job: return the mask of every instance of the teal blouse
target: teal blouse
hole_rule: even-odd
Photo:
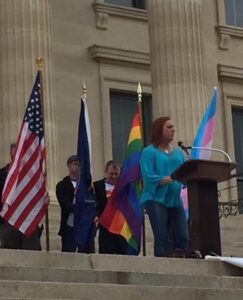
[[[182,202],[180,197],[181,185],[179,182],[175,181],[163,185],[159,185],[160,180],[166,176],[170,176],[173,171],[181,165],[184,161],[184,157],[182,152],[179,148],[175,148],[168,154],[153,146],[154,145],[148,145],[143,151],[140,160],[140,164],[143,180],[143,189],[140,201],[142,205],[147,201],[152,200],[162,203],[165,207],[183,207]]]

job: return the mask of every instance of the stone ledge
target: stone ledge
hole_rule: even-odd
[[[218,73],[218,77],[219,77],[221,81],[235,82],[235,81],[243,83],[243,68],[239,67],[232,66],[220,64],[217,65]]]
[[[143,68],[148,69],[150,66],[150,57],[149,53],[142,52],[131,50],[124,50],[116,48],[94,44],[88,48],[90,54],[93,59],[98,61],[99,62],[107,62],[107,61],[111,64],[118,64],[120,65],[129,64],[129,66],[139,66]]]
[[[219,37],[219,48],[222,50],[229,50],[231,46],[231,39],[234,38],[243,39],[243,28],[236,27],[232,26],[220,25],[221,26],[216,26],[216,29],[218,33]]]
[[[138,19],[136,20],[148,21],[148,13],[146,9],[141,9],[129,7],[122,6],[103,3],[100,1],[95,1],[97,2],[93,3],[93,7],[96,13],[100,13],[107,14],[110,16],[116,16],[125,18]]]
[[[226,34],[231,36],[232,37],[239,38],[243,38],[243,28],[231,26],[221,25],[216,27],[219,33],[222,34]]]

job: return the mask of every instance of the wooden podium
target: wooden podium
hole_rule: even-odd
[[[217,183],[227,180],[231,177],[231,171],[237,167],[235,163],[205,160],[187,160],[180,167],[171,174],[172,178],[181,182],[186,185],[188,190],[189,220],[190,249],[199,250],[203,257],[208,254],[216,253],[216,254],[221,255],[221,248],[220,231],[218,211],[218,200]]]

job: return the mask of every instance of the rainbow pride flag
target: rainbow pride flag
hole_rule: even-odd
[[[213,90],[211,99],[208,105],[201,122],[197,131],[197,133],[194,139],[192,146],[197,147],[211,148],[212,146],[214,136],[216,120],[217,113],[218,97],[217,89],[216,86]],[[192,149],[190,157],[192,159],[210,159],[211,155],[211,150],[206,150]],[[181,197],[187,218],[189,217],[188,206],[188,199],[187,188],[183,188],[181,191]]]
[[[139,203],[139,199],[141,192],[141,183],[140,185],[141,176],[139,162],[142,149],[141,129],[140,116],[137,107],[137,110],[133,119],[128,141],[126,156],[126,158],[122,166],[120,175],[109,202],[100,218],[100,224],[104,226],[110,232],[121,235],[125,238],[130,246],[136,250],[136,254],[140,251],[141,238],[141,229],[143,218],[143,213]]]

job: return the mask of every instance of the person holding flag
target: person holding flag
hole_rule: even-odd
[[[11,162],[8,169],[7,175],[2,194],[2,205],[1,216],[4,220],[3,244],[2,247],[7,248],[18,249],[41,250],[39,238],[39,224],[45,215],[48,207],[49,201],[48,192],[46,182],[45,155],[44,130],[43,104],[42,101],[42,87],[41,72],[39,69],[34,84],[24,117]],[[36,239],[30,243],[29,242],[34,235]]]
[[[139,203],[139,199],[141,192],[141,176],[139,164],[142,149],[141,126],[139,108],[138,104],[133,118],[129,135],[125,161],[123,163],[119,177],[111,195],[111,197],[99,219],[99,223],[110,232],[124,237],[127,243],[127,254],[137,255],[140,251],[141,243],[141,230],[143,219],[143,213]]]
[[[77,157],[79,164],[79,171],[77,183],[75,202],[74,209],[74,240],[78,248],[78,252],[85,253],[91,253],[95,252],[94,241],[96,234],[97,229],[96,224],[96,205],[93,187],[92,184],[92,172],[91,155],[92,151],[91,146],[91,133],[89,119],[88,109],[86,99],[86,88],[84,85],[83,90],[83,95],[81,99],[81,107],[79,121],[78,139],[77,152]]]
[[[84,91],[81,101],[81,107],[80,111],[77,150],[77,155],[70,156],[67,160],[67,166],[69,171],[69,175],[65,177],[56,185],[56,195],[61,208],[61,218],[59,234],[62,238],[62,251],[66,252],[95,253],[94,239],[96,232],[96,221],[95,200],[92,186],[91,165],[91,137],[88,110],[86,100],[86,89],[84,85],[83,91]]]
[[[36,248],[33,244],[34,239],[38,244],[38,245],[37,249],[41,249],[40,241],[37,234],[36,233],[32,234],[32,237],[30,238],[25,237],[24,235],[12,226],[4,221],[4,220],[0,215],[0,232],[1,248],[16,249],[16,248],[21,249],[25,249],[27,248],[27,244],[32,244],[31,247],[29,245],[28,248],[32,249],[31,248],[35,249]],[[11,158],[10,162],[6,164],[3,168],[0,169],[0,199],[2,198],[2,194],[8,173],[11,163],[11,162],[14,158],[14,154],[16,149],[16,145],[15,143],[11,143],[10,148],[10,158]],[[2,203],[0,203],[0,212],[2,208]]]
[[[97,205],[96,206],[97,216],[100,217],[104,211],[109,201],[111,201],[111,196],[115,186],[118,180],[120,172],[120,167],[115,161],[111,160],[106,163],[105,170],[105,178],[94,182],[94,186],[96,201]],[[128,246],[126,239],[121,235],[113,233],[108,230],[101,224],[99,224],[99,240],[98,238],[99,246],[99,253],[106,254],[127,254],[127,250]]]
[[[181,149],[173,147],[172,142],[174,138],[175,129],[170,117],[161,117],[152,122],[151,137],[151,144],[144,149],[141,156],[140,163],[143,181],[143,191],[140,200],[141,205],[145,207],[149,217],[154,237],[154,255],[158,257],[164,256],[173,257],[184,257],[188,251],[188,232],[186,219],[180,194],[181,184],[170,177],[170,174],[184,162],[184,157]]]

